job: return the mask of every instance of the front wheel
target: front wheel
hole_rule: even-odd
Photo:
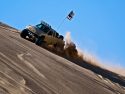
[[[28,36],[28,32],[25,28],[20,34],[20,35],[22,38],[26,38],[27,34]]]
[[[40,44],[41,46],[44,40],[44,37],[38,37],[37,39],[36,37],[35,44],[40,46]]]

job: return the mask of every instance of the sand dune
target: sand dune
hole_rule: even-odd
[[[60,54],[58,53],[54,54],[51,49],[51,51],[49,51],[42,47],[40,47],[29,41],[24,39],[19,36],[19,31],[16,29],[2,23],[0,23],[0,94],[125,94],[125,77],[102,68],[98,66],[94,66],[94,65],[86,61],[84,61],[82,56],[82,54],[80,58],[77,50],[75,46],[76,45],[71,42],[66,44],[70,46],[66,48],[65,53]],[[69,47],[73,47],[75,54],[70,52]],[[68,44],[72,43],[72,46]]]

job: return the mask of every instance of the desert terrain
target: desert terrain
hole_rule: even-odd
[[[20,31],[17,29],[11,27],[3,23],[0,23],[0,94],[125,94],[125,77],[105,69],[98,67],[100,66],[95,66],[90,63],[86,61],[83,62],[75,60],[74,59],[63,56],[58,55],[51,52],[42,47],[40,47],[31,42],[20,37]]]

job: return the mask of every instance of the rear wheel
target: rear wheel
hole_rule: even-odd
[[[61,35],[60,34],[59,39],[63,40],[65,38]]]
[[[56,49],[57,45],[58,47],[57,43],[53,45]]]
[[[64,49],[64,45],[62,44],[57,43],[53,45],[55,49],[56,52],[59,53],[63,53]]]
[[[20,35],[22,38],[26,38],[27,34],[28,36],[28,32],[25,28],[20,34]]]
[[[35,44],[40,46],[40,44],[41,46],[44,40],[44,37],[38,37],[37,39],[36,37]]]

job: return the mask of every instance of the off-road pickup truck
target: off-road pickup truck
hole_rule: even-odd
[[[53,45],[54,47],[59,46],[61,48],[65,47],[64,46],[64,42],[65,43],[63,40],[64,37],[58,33],[53,29],[52,29],[50,25],[43,21],[41,21],[41,23],[35,26],[28,25],[26,28],[27,29],[22,30],[20,34],[21,37],[26,39],[27,38],[32,40],[36,43],[35,44],[40,46],[44,43],[48,44],[49,45]]]

